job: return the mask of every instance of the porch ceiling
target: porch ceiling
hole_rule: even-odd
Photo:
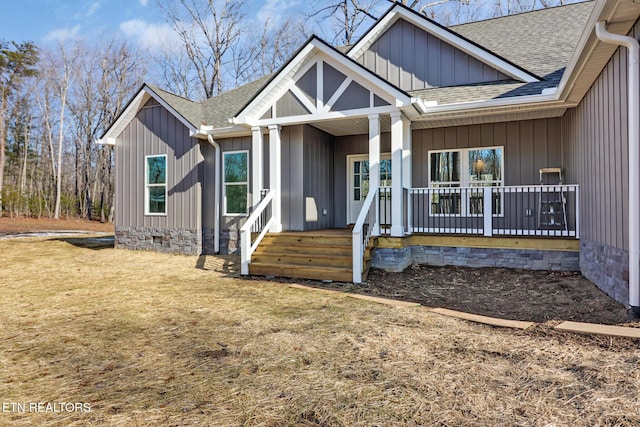
[[[335,136],[342,136],[364,134],[368,134],[369,130],[369,121],[368,117],[360,117],[354,118],[320,121],[311,123],[309,124],[323,131]],[[391,128],[391,120],[389,115],[381,115],[380,118],[381,132],[390,132]]]

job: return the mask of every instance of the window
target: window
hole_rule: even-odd
[[[167,159],[166,155],[145,156],[145,214],[150,215],[166,215],[166,207],[167,194],[166,165]]]
[[[504,177],[503,147],[481,148],[429,151],[429,186],[439,188],[459,188],[459,190],[444,190],[432,194],[431,209],[431,214],[452,214],[481,215],[483,207],[483,190],[473,190],[477,187],[498,186],[504,186]],[[500,194],[493,194],[493,214],[500,214],[502,211]]]
[[[248,211],[248,151],[235,151],[224,153],[223,158],[224,182],[224,211],[225,215],[245,215]]]

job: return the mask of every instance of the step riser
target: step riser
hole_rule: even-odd
[[[296,236],[282,235],[278,236],[268,235],[263,238],[261,243],[279,245],[295,245],[318,246],[352,246],[352,240],[351,236]]]
[[[254,275],[271,276],[317,280],[328,280],[344,282],[352,282],[352,273],[340,272],[330,272],[332,271],[321,272],[307,271],[303,269],[296,270],[285,268],[279,268],[274,266],[250,265],[250,274]]]
[[[267,254],[271,253],[286,254],[298,254],[319,255],[344,256],[352,256],[352,247],[339,247],[317,246],[304,246],[276,245],[260,244],[254,253],[257,254]]]
[[[348,257],[327,259],[304,255],[274,255],[266,253],[267,254],[255,254],[252,258],[252,262],[277,265],[280,264],[289,264],[305,266],[324,267],[334,267],[351,268],[352,264],[352,258]]]

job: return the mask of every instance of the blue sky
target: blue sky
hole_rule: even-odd
[[[39,45],[55,44],[59,39],[80,38],[94,40],[102,38],[125,37],[145,48],[151,48],[170,41],[174,36],[155,0],[4,0],[0,17],[0,39],[7,41],[32,41]],[[267,16],[281,16],[287,9],[296,7],[297,0],[249,0],[247,10],[255,12],[250,18],[263,19]]]

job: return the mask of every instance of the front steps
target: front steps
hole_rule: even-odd
[[[253,255],[249,267],[250,274],[254,275],[275,276],[292,278],[349,282],[353,281],[352,258],[352,239],[351,230],[322,230],[315,232],[292,232],[270,233],[265,236]],[[373,239],[365,254],[365,278],[372,257]]]

